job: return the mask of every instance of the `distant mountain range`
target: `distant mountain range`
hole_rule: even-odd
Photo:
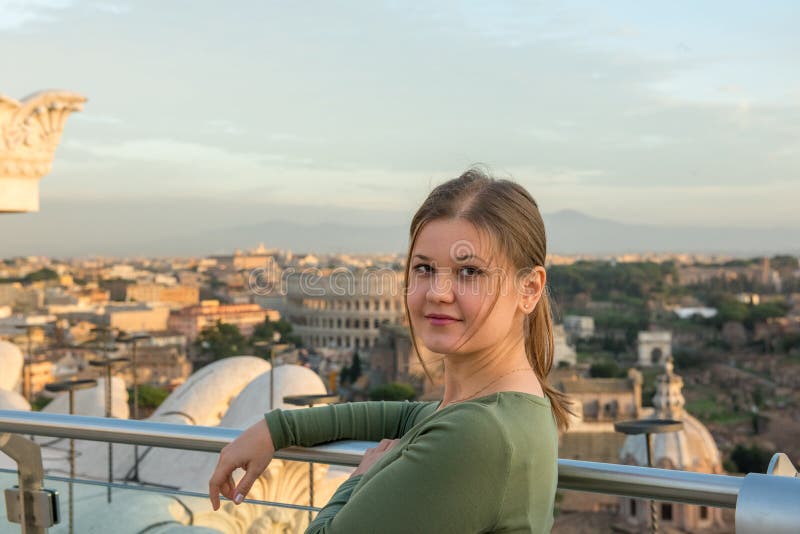
[[[201,198],[178,199],[60,200],[43,200],[41,213],[0,215],[0,258],[21,255],[43,255],[57,257],[97,255],[120,256],[172,256],[228,253],[237,248],[251,248],[262,242],[268,247],[286,248],[297,252],[340,252],[344,253],[401,252],[406,248],[410,212],[356,209],[327,206],[290,206],[253,203],[245,204]],[[641,252],[689,252],[746,255],[781,253],[800,254],[800,238],[796,230],[787,228],[761,229],[642,225],[628,224],[592,217],[576,211],[567,210],[544,215],[548,234],[549,252],[559,254],[611,254]]]

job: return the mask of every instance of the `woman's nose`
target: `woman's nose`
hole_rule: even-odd
[[[451,302],[454,298],[453,286],[451,277],[445,272],[437,271],[431,278],[431,282],[425,297],[430,301],[435,302]]]

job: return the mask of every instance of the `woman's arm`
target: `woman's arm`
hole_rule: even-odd
[[[374,402],[349,403],[289,411],[275,410],[265,415],[264,419],[251,426],[221,451],[216,468],[209,481],[209,494],[214,510],[219,508],[219,495],[221,494],[239,504],[249,491],[255,481],[270,463],[276,450],[293,445],[313,446],[320,443],[341,439],[354,439],[372,441],[401,436],[416,423],[421,411],[428,403],[416,402],[393,402],[378,401]],[[232,473],[236,468],[243,468],[246,472],[237,485],[233,482]]]
[[[418,422],[420,413],[429,403],[423,402],[374,401],[346,403],[296,410],[275,410],[264,415],[276,450],[290,446],[312,446],[322,443],[345,439],[376,441],[401,437]]]
[[[500,516],[510,467],[511,447],[501,423],[487,410],[479,405],[464,404],[452,408],[450,413],[435,421],[401,451],[397,458],[378,461],[365,475],[351,478],[342,485],[308,528],[306,534],[434,532],[481,532],[492,529]]]

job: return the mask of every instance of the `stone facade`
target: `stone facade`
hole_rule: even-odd
[[[683,424],[683,429],[677,432],[656,434],[652,435],[653,467],[717,474],[723,473],[719,451],[713,438],[707,428],[699,421],[684,410],[685,401],[682,393],[683,379],[674,373],[672,359],[668,358],[665,363],[665,372],[658,377],[653,403],[654,409],[649,418],[680,420]],[[726,528],[721,509],[709,507],[659,501],[656,505],[656,514],[659,527],[665,530],[676,529],[682,532],[717,532]],[[641,532],[648,529],[651,512],[647,500],[622,498],[620,504],[618,530],[628,532]],[[619,455],[619,461],[624,464],[635,465],[647,465],[647,448],[645,435],[632,435],[627,437]]]
[[[664,365],[668,358],[672,358],[672,334],[668,331],[643,331],[638,333],[638,365],[646,367],[657,365]]]
[[[272,321],[280,320],[280,314],[273,310],[265,310],[254,304],[243,304],[223,305],[212,299],[211,301],[202,301],[200,305],[188,307],[178,311],[171,312],[168,321],[168,329],[183,334],[189,343],[193,342],[204,328],[213,326],[219,321],[237,326],[243,335],[250,336],[257,325],[263,323],[267,317]]]
[[[129,301],[144,302],[162,302],[170,304],[183,305],[189,305],[198,304],[199,300],[199,288],[185,285],[165,286],[157,284],[134,284],[128,285],[125,289],[125,300]]]
[[[300,336],[306,346],[316,348],[328,348],[368,352],[376,344],[382,324],[402,324],[405,319],[403,296],[400,286],[402,273],[387,270],[354,272],[343,269],[329,272],[297,273],[287,278],[287,317],[296,335]]]

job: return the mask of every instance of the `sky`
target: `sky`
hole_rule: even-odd
[[[527,186],[545,213],[572,210],[625,223],[770,228],[800,225],[800,88],[798,11],[794,2],[415,2],[411,1],[275,2],[0,0],[0,93],[18,99],[45,88],[75,91],[89,98],[83,112],[70,116],[50,174],[41,181],[42,218],[49,203],[128,202],[146,207],[148,198],[174,198],[176,204],[219,202],[268,215],[270,206],[337,208],[344,218],[348,210],[374,210],[401,218],[412,213],[433,186],[477,163]]]

